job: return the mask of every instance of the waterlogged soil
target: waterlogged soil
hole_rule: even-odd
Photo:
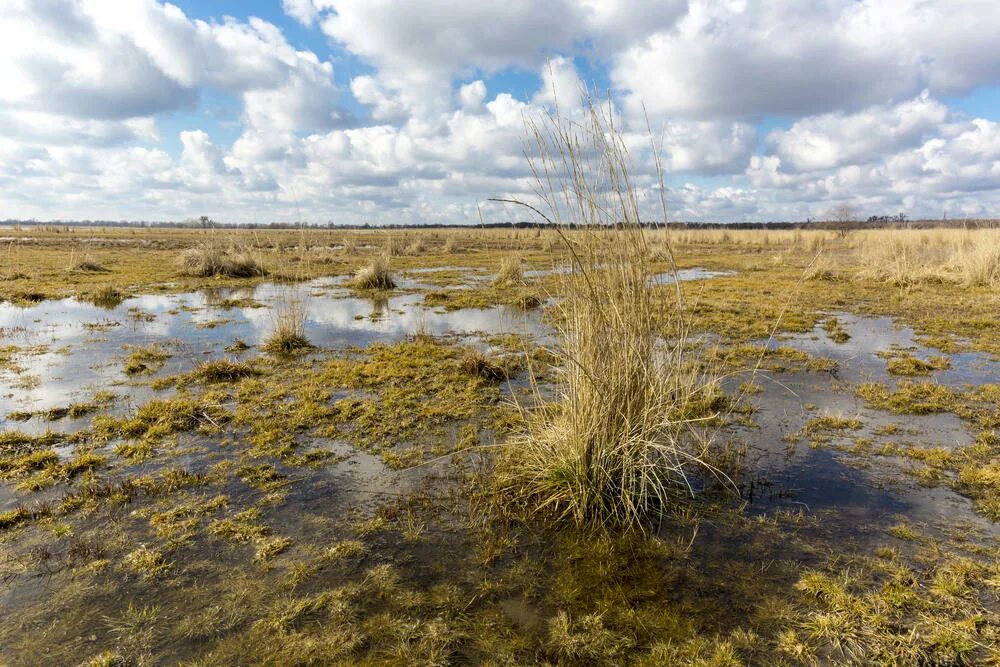
[[[447,312],[422,306],[423,295],[414,291],[377,293],[361,296],[342,287],[346,278],[331,278],[295,284],[264,284],[244,289],[220,289],[170,295],[146,295],[129,298],[112,307],[102,307],[72,298],[48,301],[27,308],[0,302],[0,333],[17,372],[0,370],[0,420],[15,411],[43,411],[84,399],[95,391],[129,384],[123,391],[136,404],[148,396],[125,371],[125,359],[133,348],[158,348],[168,355],[159,371],[138,375],[140,380],[182,373],[207,360],[238,356],[225,350],[236,341],[243,341],[251,351],[263,345],[282,314],[300,306],[304,311],[305,336],[319,348],[339,348],[400,341],[419,332],[434,336],[482,334],[542,334],[538,318],[505,306]],[[417,282],[401,282],[403,289],[413,290]],[[12,424],[0,421],[0,429]]]
[[[958,463],[927,459],[913,450],[963,451],[982,437],[982,424],[954,406],[916,414],[885,409],[857,389],[873,382],[895,391],[913,379],[888,372],[889,359],[947,357],[949,363],[916,378],[961,391],[999,381],[1000,362],[978,353],[944,354],[893,319],[824,311],[815,330],[755,342],[773,354],[734,363],[723,386],[742,408],[727,415],[715,434],[735,455],[718,467],[729,476],[702,479],[703,495],[663,519],[651,536],[578,533],[505,524],[492,515],[485,499],[492,452],[518,418],[510,399],[530,402],[528,368],[546,378],[553,339],[542,312],[504,305],[449,309],[426,306],[425,292],[486,286],[493,275],[478,267],[415,267],[392,293],[357,293],[340,278],[163,295],[137,295],[105,308],[71,298],[23,306],[0,304],[0,518],[0,653],[5,664],[481,664],[813,664],[818,663],[971,664],[997,656],[997,522],[959,480]],[[310,347],[282,357],[262,350],[283,314],[299,310]],[[690,268],[679,279],[708,281],[733,272]],[[222,378],[197,374],[215,359],[235,363]],[[496,374],[465,362],[474,348],[504,372]]]

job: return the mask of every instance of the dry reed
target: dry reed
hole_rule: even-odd
[[[557,116],[540,124],[529,124],[539,156],[530,158],[541,200],[539,207],[521,202],[561,228],[574,221],[584,228],[569,247],[573,269],[563,277],[554,307],[562,366],[556,382],[556,399],[547,398],[535,382],[534,407],[522,407],[523,427],[504,445],[496,465],[496,496],[502,511],[518,517],[542,517],[583,526],[613,526],[643,529],[651,518],[691,491],[689,475],[696,468],[705,470],[706,442],[699,437],[698,421],[711,415],[703,399],[714,382],[698,375],[684,359],[686,331],[683,297],[679,280],[667,291],[654,285],[647,233],[636,223],[649,218],[640,211],[640,199],[630,177],[629,156],[608,115],[591,105],[585,125],[572,125]]]

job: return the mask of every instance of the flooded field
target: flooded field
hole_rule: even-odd
[[[2,664],[497,664],[986,664],[1000,659],[1000,356],[1000,299],[994,285],[968,286],[939,281],[898,286],[864,278],[849,241],[833,234],[740,232],[673,237],[656,230],[655,243],[671,243],[679,267],[656,255],[643,285],[660,305],[684,298],[682,362],[703,382],[685,418],[705,446],[685,489],[639,527],[597,529],[582,522],[525,518],[495,472],[540,407],[561,399],[567,370],[565,283],[575,278],[568,252],[551,235],[527,231],[400,232],[402,239],[375,232],[276,232],[259,240],[259,274],[192,276],[178,270],[177,256],[204,240],[200,233],[80,231],[77,238],[10,230],[0,305],[0,655]],[[354,272],[384,254],[389,282],[372,290]],[[71,259],[83,246],[97,270],[73,269]],[[832,268],[812,271],[820,244]]]

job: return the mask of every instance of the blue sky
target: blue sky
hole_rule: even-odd
[[[443,0],[181,0],[177,2],[93,0],[14,1],[0,22],[9,43],[0,63],[0,217],[179,219],[207,214],[224,221],[303,218],[314,221],[475,222],[490,196],[532,196],[530,173],[522,159],[526,120],[553,110],[552,89],[567,119],[582,112],[581,89],[611,96],[620,127],[633,146],[639,188],[653,187],[649,156],[643,149],[647,115],[661,144],[672,211],[677,219],[722,221],[806,219],[848,203],[860,217],[903,210],[913,217],[996,216],[1000,196],[1000,21],[990,2],[975,0],[781,0],[722,3],[705,0],[509,0],[505,3]],[[487,207],[487,215],[502,218],[510,212]]]

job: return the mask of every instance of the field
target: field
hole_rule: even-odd
[[[540,229],[227,231],[170,229],[30,227],[0,231],[0,663],[28,664],[635,664],[640,665],[987,664],[1000,662],[1000,230],[748,231],[658,229],[593,232]]]

